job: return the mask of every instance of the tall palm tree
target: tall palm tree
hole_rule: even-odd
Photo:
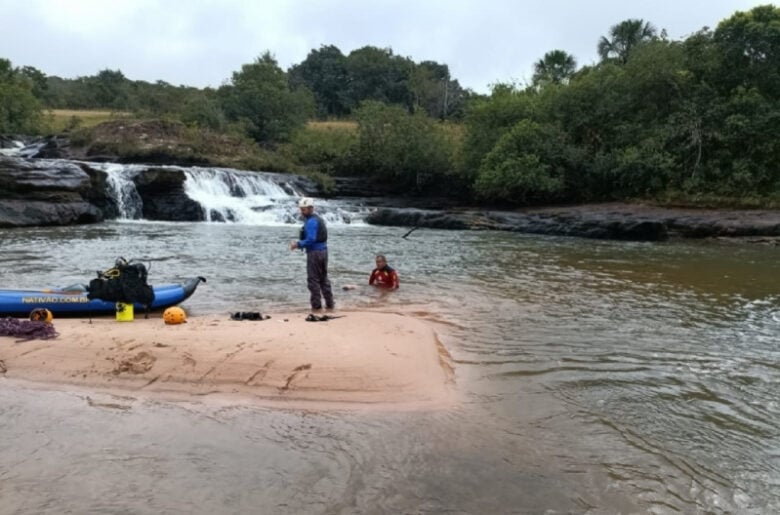
[[[563,84],[567,83],[576,70],[576,61],[574,57],[562,50],[553,50],[545,54],[543,58],[537,61],[534,65],[534,74],[532,80],[534,85],[541,86],[548,84]]]
[[[657,37],[657,29],[649,22],[639,19],[629,19],[612,26],[609,32],[610,40],[606,37],[602,36],[598,44],[598,52],[603,62],[615,58],[619,63],[625,64],[631,51],[636,47]]]

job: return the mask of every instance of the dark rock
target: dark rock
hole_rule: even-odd
[[[42,195],[47,196],[51,192],[72,192],[79,193],[88,190],[90,186],[90,177],[80,167],[73,163],[59,161],[37,160],[30,160],[0,156],[0,196],[7,198],[38,198]]]
[[[58,135],[53,135],[43,139],[42,144],[35,155],[29,157],[52,159],[71,159],[70,148],[70,140],[66,136]]]
[[[396,188],[389,184],[380,182],[375,179],[368,177],[334,177],[332,190],[330,192],[331,195],[341,197],[384,197],[392,195],[396,193]]]
[[[85,155],[83,160],[91,162],[100,163],[115,163],[119,162],[119,158],[116,154],[100,153],[102,154]]]
[[[323,192],[320,184],[309,177],[291,174],[281,173],[265,173],[264,175],[280,187],[287,195],[296,196],[294,195],[309,196],[322,196]]]
[[[538,234],[633,241],[662,241],[674,236],[687,238],[760,236],[767,237],[780,236],[780,211],[761,210],[757,211],[675,209],[625,204],[600,204],[557,208],[541,208],[510,212],[469,210],[443,211],[400,208],[379,208],[365,218],[370,224],[447,229],[499,230]]]
[[[103,220],[103,215],[101,211],[91,204],[82,201],[70,202],[52,202],[35,200],[1,199],[0,204],[0,227],[50,226],[55,225],[66,225],[96,223]]]
[[[458,230],[470,229],[474,218],[474,214],[464,213],[441,212],[417,209],[410,209],[380,208],[368,215],[365,219],[367,223],[378,225],[400,226],[421,227]]]
[[[180,152],[173,151],[169,151],[162,149],[156,149],[152,150],[141,150],[135,153],[131,152],[115,158],[114,162],[126,164],[133,164],[138,163],[152,165],[191,166],[198,166],[211,164],[209,160],[200,156],[184,155]],[[90,160],[94,160],[94,156],[90,156]]]
[[[222,214],[222,213],[214,210],[210,210],[209,213],[209,219],[213,222],[224,222],[229,221],[225,219],[225,218]]]
[[[97,170],[84,163],[78,165],[90,177],[90,188],[85,192],[81,194],[87,201],[102,211],[104,218],[111,219],[119,217],[120,213],[119,207],[114,197],[108,193],[109,189],[107,182],[108,174],[101,170]]]
[[[172,169],[150,168],[139,173],[134,179],[137,191],[143,201],[143,217],[150,220],[181,221],[202,221],[206,219],[201,205],[188,197],[184,191],[185,173],[180,170]]]
[[[42,226],[49,225],[64,225],[100,222],[104,217],[102,211],[85,199],[91,189],[91,180],[89,175],[77,165],[65,162],[44,160],[31,160],[0,156],[0,227]]]

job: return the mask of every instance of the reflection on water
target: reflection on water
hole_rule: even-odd
[[[780,511],[780,405],[780,249],[718,242],[646,244],[536,237],[488,232],[447,232],[420,229],[404,240],[405,229],[362,226],[331,228],[331,274],[341,307],[398,311],[424,318],[434,325],[453,357],[462,404],[451,411],[430,413],[320,412],[272,410],[218,404],[215,400],[170,404],[134,396],[118,398],[94,392],[53,392],[0,381],[0,497],[9,512],[226,512],[329,513],[335,512],[578,513],[653,512],[767,513]],[[286,248],[298,228],[206,224],[108,223],[90,227],[1,231],[0,287],[29,288],[85,282],[120,255],[150,262],[152,282],[168,282],[199,274],[209,279],[184,306],[192,314],[245,310],[306,309],[305,257]],[[401,290],[388,295],[365,287],[341,292],[342,284],[365,284],[376,253],[384,253],[401,274]]]

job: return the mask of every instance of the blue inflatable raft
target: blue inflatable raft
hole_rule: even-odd
[[[88,300],[87,291],[85,285],[75,285],[66,288],[34,290],[0,290],[0,317],[28,317],[31,311],[36,308],[45,308],[50,310],[55,317],[95,316],[116,313],[116,303],[98,299]],[[180,283],[168,284],[153,286],[155,298],[150,308],[151,311],[157,311],[181,303],[192,295],[200,282],[207,281],[202,277],[195,277]],[[145,308],[140,304],[135,304],[134,308],[137,313],[143,313]]]

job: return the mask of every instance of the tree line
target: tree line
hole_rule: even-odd
[[[385,49],[367,46],[345,55],[332,44],[311,51],[304,61],[283,71],[269,51],[239,69],[221,87],[201,89],[129,80],[119,71],[103,70],[94,76],[71,79],[48,77],[32,67],[14,68],[9,61],[0,59],[0,132],[25,132],[37,126],[42,108],[102,108],[133,111],[149,116],[170,117],[202,130],[231,131],[246,135],[260,145],[286,154],[298,164],[331,175],[369,175],[404,192],[437,193],[495,204],[518,205],[622,199],[707,198],[780,203],[780,9],[769,4],[734,14],[711,29],[706,27],[682,40],[672,40],[646,20],[629,19],[612,26],[607,34],[594,41],[601,60],[579,68],[574,57],[560,48],[549,51],[536,62],[530,84],[497,83],[488,96],[462,89],[445,64],[428,61],[418,63]],[[311,118],[351,120],[355,126],[318,130],[305,125]]]
[[[462,117],[466,101],[473,93],[461,87],[458,81],[452,78],[447,65],[431,61],[416,63],[411,58],[395,55],[391,49],[365,46],[345,55],[335,46],[329,45],[311,51],[303,62],[293,65],[286,71],[282,70],[271,53],[267,52],[232,74],[229,83],[217,88],[200,89],[183,86],[174,86],[163,81],[153,83],[129,80],[120,70],[103,70],[93,76],[66,79],[47,75],[33,67],[13,68],[8,60],[2,60],[4,67],[27,83],[32,93],[45,109],[104,109],[139,112],[154,115],[191,112],[193,105],[211,102],[225,108],[227,120],[231,119],[231,108],[226,106],[231,103],[236,89],[245,93],[249,83],[267,82],[268,94],[274,94],[280,89],[296,92],[305,91],[312,98],[297,98],[307,103],[308,115],[322,119],[348,117],[363,101],[374,101],[405,106],[411,112],[421,110],[433,118],[456,119]]]
[[[574,71],[571,58],[559,52],[549,53],[537,63],[534,84],[522,90],[509,87],[495,88],[491,97],[474,102],[466,118],[467,136],[464,146],[466,167],[473,175],[473,191],[479,198],[519,203],[575,202],[632,198],[655,198],[679,194],[686,197],[773,198],[776,204],[780,196],[780,9],[768,5],[733,14],[712,30],[705,28],[680,41],[672,41],[644,20],[627,20],[612,27],[597,43],[601,62]]]

